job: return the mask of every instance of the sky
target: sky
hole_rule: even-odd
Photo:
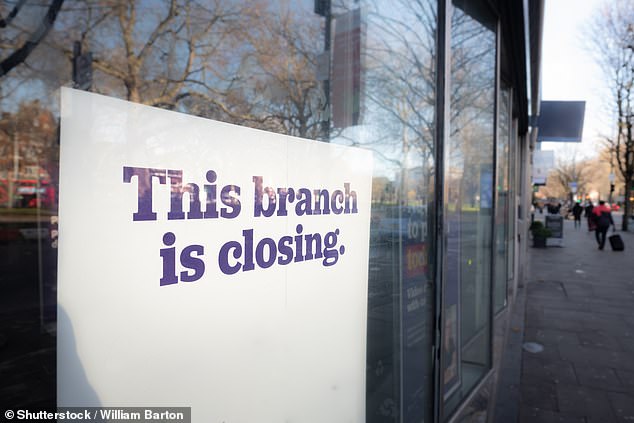
[[[610,116],[606,100],[610,94],[601,71],[591,55],[584,46],[584,40],[588,35],[584,30],[588,25],[588,21],[600,5],[609,0],[545,0],[542,63],[542,100],[586,100],[586,107],[582,143],[542,143],[542,150],[555,150],[556,157],[576,150],[579,158],[596,156],[599,136],[601,134],[611,135]]]

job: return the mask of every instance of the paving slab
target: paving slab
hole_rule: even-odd
[[[627,351],[631,353],[634,353],[634,338],[630,337],[618,337],[617,340],[623,350]]]
[[[596,389],[575,385],[567,385],[559,384],[557,388],[558,410],[561,414],[569,416],[587,417],[591,417],[607,423],[616,421],[616,415],[612,407],[608,393],[604,390]]]
[[[584,417],[572,416],[567,416],[560,413],[549,410],[544,410],[537,408],[526,406],[521,406],[520,412],[519,423],[586,423],[586,419]]]
[[[560,360],[545,360],[539,357],[526,356],[523,360],[522,377],[523,381],[531,381],[530,385],[548,383],[558,384],[562,383],[569,384],[577,384],[578,382],[574,367],[572,363]]]
[[[631,396],[619,393],[610,393],[609,397],[615,411],[619,423],[631,423],[634,419],[634,403]]]
[[[590,366],[599,364],[617,369],[628,370],[634,370],[634,358],[630,352],[611,350],[607,348],[601,348],[578,346],[573,346],[564,344],[560,344],[558,348],[562,359],[568,361],[572,362],[578,365]]]
[[[527,328],[525,332],[525,339],[534,341],[543,344],[553,345],[561,343],[566,344],[579,345],[581,344],[578,332],[544,328]]]
[[[634,371],[615,369],[615,372],[622,384],[630,393],[634,394]]]
[[[575,366],[575,372],[581,386],[609,391],[627,391],[626,387],[621,382],[614,369],[607,367],[579,366]]]
[[[555,384],[540,382],[536,382],[528,384],[523,384],[520,388],[521,401],[522,405],[542,410],[558,411],[557,393]]]
[[[601,330],[596,330],[592,331],[587,331],[578,333],[577,335],[581,345],[599,348],[606,348],[614,350],[624,349],[619,341],[619,337]]]

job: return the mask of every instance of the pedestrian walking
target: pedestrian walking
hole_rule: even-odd
[[[615,232],[614,220],[613,220],[610,207],[605,204],[605,201],[600,201],[598,206],[593,208],[592,212],[595,216],[596,224],[595,236],[597,241],[599,250],[603,250],[605,243],[608,230],[611,224]]]
[[[594,207],[591,201],[586,202],[585,211],[584,217],[587,219],[588,227],[588,231],[592,231],[594,230],[596,225],[595,224],[594,214],[592,212]]]
[[[572,213],[574,217],[574,225],[575,229],[577,229],[581,227],[581,216],[583,212],[583,208],[580,204],[580,202],[576,202],[572,209]]]

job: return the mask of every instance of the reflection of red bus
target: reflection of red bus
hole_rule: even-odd
[[[410,245],[405,246],[405,277],[413,277],[423,275],[427,272],[427,252],[426,245],[422,243]]]
[[[13,199],[10,195],[10,182],[6,179],[0,179],[0,207],[16,208],[33,208],[38,206],[38,195],[39,197],[39,207],[52,207],[55,203],[55,189],[48,179],[43,179],[38,182],[37,179],[19,179],[14,182],[13,191]]]

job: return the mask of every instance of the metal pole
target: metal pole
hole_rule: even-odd
[[[41,231],[42,227],[41,222],[41,193],[40,195],[41,184],[40,177],[41,179],[40,162],[38,156],[37,168],[36,191],[36,217],[37,221],[36,225],[37,231],[38,270],[38,283],[39,295],[40,317],[40,329],[43,330],[44,326],[44,303],[43,272],[43,253]]]
[[[19,155],[18,147],[17,132],[17,126],[16,122],[17,116],[16,114],[13,119],[13,175],[10,175],[8,179],[9,187],[9,201],[8,208],[13,208],[15,199],[14,198],[14,192],[16,188],[16,184],[18,179]]]
[[[328,55],[328,73],[326,78],[323,83],[325,102],[324,110],[325,114],[325,118],[322,122],[323,141],[328,142],[330,141],[330,123],[331,119],[330,90],[331,64],[332,55],[331,54],[331,37],[332,15],[332,8],[331,1],[327,0],[325,9],[324,50]]]
[[[77,63],[78,59],[81,54],[81,42],[77,41],[74,41],[73,46],[72,70],[72,76],[74,89],[78,87],[78,70]]]
[[[610,184],[609,201],[610,205],[612,205],[613,201],[614,179],[615,181],[614,174],[614,165],[613,161],[614,155],[614,151],[610,151],[610,169],[609,180]]]

